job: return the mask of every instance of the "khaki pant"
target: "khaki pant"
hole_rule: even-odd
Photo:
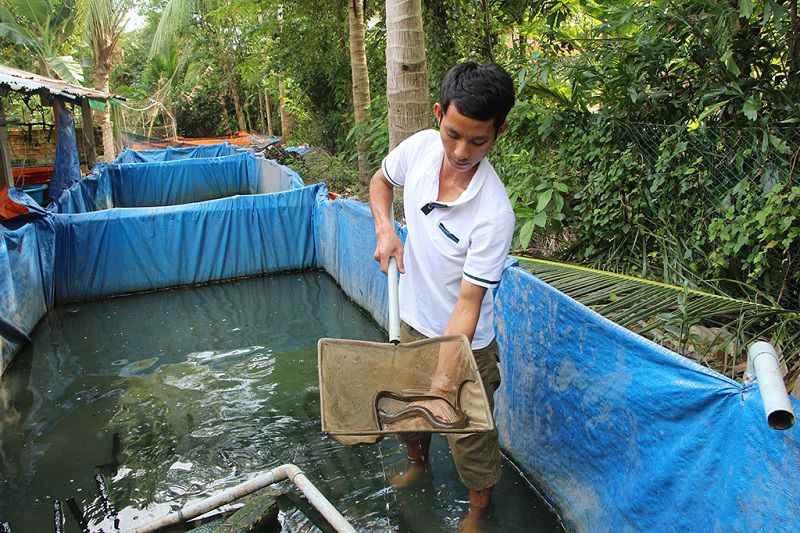
[[[490,432],[467,434],[447,434],[449,445],[460,477],[465,486],[472,490],[481,490],[492,487],[499,481],[501,473],[501,460],[497,429]],[[498,351],[496,339],[492,341],[486,348],[472,351],[487,395],[491,411],[494,406],[493,396],[500,384],[501,378],[498,366]],[[427,338],[407,324],[402,322],[400,339],[402,343],[410,342]],[[407,433],[398,435],[398,439],[404,443],[418,441],[420,434]]]

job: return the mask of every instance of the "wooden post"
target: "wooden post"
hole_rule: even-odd
[[[86,157],[86,163],[90,170],[95,165],[97,156],[93,128],[92,112],[88,98],[81,98],[81,114],[83,126],[82,131],[87,148]]]
[[[11,164],[10,153],[5,115],[3,97],[5,97],[7,91],[3,88],[0,92],[0,179],[0,184],[6,184],[10,187],[14,187],[14,182]]]

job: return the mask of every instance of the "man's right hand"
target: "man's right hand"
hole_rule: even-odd
[[[401,241],[393,230],[384,235],[378,237],[378,242],[374,254],[375,260],[379,262],[381,270],[384,274],[388,273],[389,258],[394,257],[397,259],[399,273],[404,273],[403,248]]]

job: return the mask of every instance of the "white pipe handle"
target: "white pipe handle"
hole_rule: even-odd
[[[387,276],[388,280],[388,293],[389,315],[389,342],[399,345],[400,339],[400,327],[399,304],[399,273],[397,261],[396,257],[390,257]]]

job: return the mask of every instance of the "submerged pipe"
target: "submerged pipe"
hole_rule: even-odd
[[[773,345],[763,341],[759,341],[752,344],[748,349],[747,374],[746,378],[751,380],[755,378],[758,383],[764,409],[768,423],[773,429],[784,430],[791,428],[796,421],[788,394],[785,388],[782,376],[779,367],[779,360]]]
[[[297,466],[287,463],[255,477],[250,480],[220,492],[195,504],[189,505],[178,511],[151,522],[141,527],[128,530],[127,533],[141,533],[157,531],[163,528],[176,525],[204,514],[221,506],[227,504],[277,482],[289,479],[306,497],[313,507],[317,509],[336,531],[340,533],[352,533],[356,531],[338,511],[312,483]]]

